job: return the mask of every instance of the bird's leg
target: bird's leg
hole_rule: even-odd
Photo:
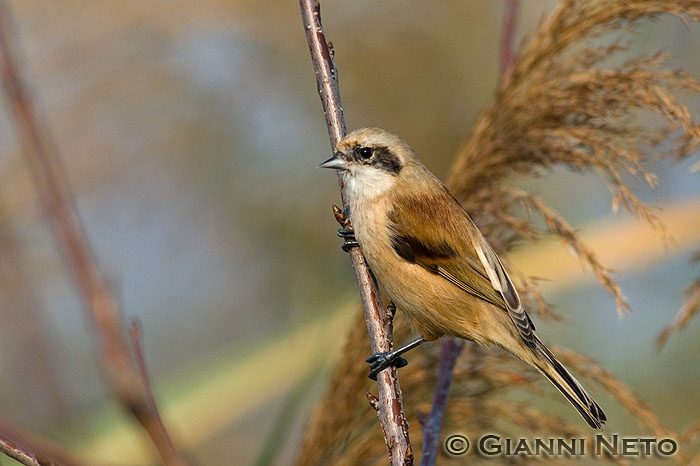
[[[341,247],[343,251],[348,252],[353,248],[360,246],[356,239],[354,235],[354,231],[352,227],[344,227],[339,229],[338,230],[338,236],[344,239],[344,243]]]
[[[420,345],[425,341],[424,337],[420,337],[406,345],[392,351],[376,353],[368,357],[366,360],[370,365],[369,379],[377,380],[377,374],[388,367],[393,366],[398,368],[406,366],[409,363],[400,355]]]
[[[342,246],[342,251],[349,252],[352,248],[359,247],[359,244],[354,235],[354,231],[351,225],[349,217],[349,206],[346,206],[344,210],[336,205],[333,205],[333,209],[334,215],[341,227],[338,231],[338,236],[344,238],[344,242]]]

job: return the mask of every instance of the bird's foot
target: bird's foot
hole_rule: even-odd
[[[338,236],[344,239],[344,242],[341,247],[343,251],[348,252],[353,248],[360,246],[356,239],[354,235],[354,231],[351,226],[346,228],[342,228],[338,229]]]
[[[384,352],[376,353],[366,358],[366,362],[370,364],[369,378],[376,381],[378,373],[389,367],[393,366],[397,368],[403,367],[407,365],[408,361],[395,351],[391,351],[389,352]]]

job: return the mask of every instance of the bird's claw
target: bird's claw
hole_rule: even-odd
[[[359,247],[359,244],[355,238],[354,234],[354,230],[350,227],[348,228],[342,228],[338,229],[337,235],[345,240],[341,247],[344,252],[349,252],[352,248]]]
[[[346,241],[341,245],[341,249],[345,252],[349,252],[350,250],[354,248],[359,247],[359,243],[356,241]]]
[[[409,362],[404,358],[391,352],[382,352],[373,354],[366,359],[366,362],[370,364],[369,378],[376,381],[378,373],[391,366],[398,368],[405,367]]]

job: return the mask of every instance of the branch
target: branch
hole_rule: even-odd
[[[4,454],[22,464],[26,466],[86,466],[80,461],[71,454],[49,440],[39,438],[32,434],[25,432],[3,419],[0,419],[0,453]]]
[[[442,346],[438,369],[438,376],[436,384],[432,406],[429,416],[423,422],[423,445],[421,461],[421,466],[434,466],[437,456],[441,429],[451,384],[455,362],[464,344],[464,340],[456,338],[448,337],[443,341]]]
[[[318,91],[322,102],[332,150],[346,134],[346,130],[340,98],[336,70],[332,55],[332,50],[327,42],[322,29],[319,4],[317,0],[300,0],[302,19],[316,76]],[[384,432],[391,465],[413,465],[413,457],[408,430],[396,368],[392,367],[379,373],[377,378],[378,390],[377,413]],[[378,289],[369,269],[359,248],[352,248],[350,253],[365,314],[371,346],[373,352],[383,352],[392,350],[393,316],[381,303]],[[339,175],[339,180],[343,207],[348,206],[342,180]],[[341,213],[336,217],[348,227],[351,221]]]
[[[177,452],[159,413],[152,391],[145,363],[145,359],[142,347],[142,331],[140,323],[137,319],[132,319],[129,330],[136,359],[136,363],[145,392],[146,401],[148,409],[137,413],[135,410],[133,413],[150,435],[154,443],[162,453],[161,454],[166,464],[183,465],[187,464],[184,458],[180,457]],[[170,455],[175,454],[179,456],[169,456],[167,462],[163,453]]]
[[[122,326],[122,316],[121,311],[98,267],[85,232],[80,221],[68,180],[47,130],[41,123],[15,60],[15,46],[12,41],[10,10],[5,0],[0,0],[0,72],[11,113],[45,210],[57,241],[63,250],[65,258],[92,320],[100,348],[102,359],[111,387],[119,401],[138,420],[149,435],[166,465],[187,465],[186,461],[173,447],[168,435],[149,403],[149,396],[131,354]]]
[[[15,444],[4,437],[0,436],[0,452],[22,464],[28,466],[59,466],[59,464],[45,458],[39,459],[38,455]]]
[[[501,58],[501,89],[506,88],[510,82],[514,57],[514,37],[519,4],[519,0],[505,0],[502,22],[501,43],[501,48],[500,52]]]

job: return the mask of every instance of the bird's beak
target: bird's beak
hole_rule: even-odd
[[[347,163],[342,157],[342,152],[336,152],[333,156],[319,165],[319,168],[329,168],[334,169],[343,170],[347,169]]]

